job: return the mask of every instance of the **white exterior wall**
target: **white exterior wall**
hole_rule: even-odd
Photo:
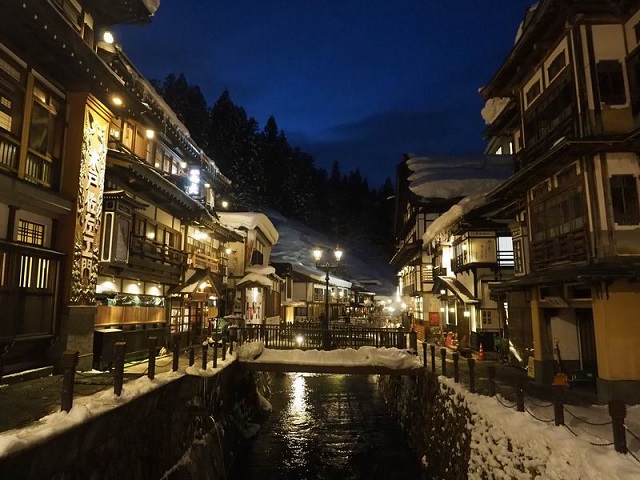
[[[551,332],[554,348],[556,338],[559,342],[560,357],[563,361],[568,360],[580,360],[578,332],[575,315],[575,310],[566,308],[559,310],[559,315],[551,317],[550,321],[551,327]]]

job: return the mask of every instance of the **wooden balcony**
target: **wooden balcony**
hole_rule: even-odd
[[[194,251],[188,251],[187,255],[187,262],[191,268],[209,268],[211,272],[215,274],[224,275],[224,267],[222,264],[220,257],[216,257],[205,254],[200,252]]]
[[[144,236],[132,235],[131,239],[129,257],[129,265],[140,272],[146,272],[156,275],[162,275],[165,279],[167,283],[179,283],[183,269],[186,265],[186,253],[163,244],[155,242]]]
[[[49,188],[57,188],[59,181],[59,163],[30,149],[27,155],[27,160],[25,174],[25,179],[33,183]]]
[[[14,173],[18,173],[19,148],[20,150],[19,142],[8,135],[0,132],[0,168]]]
[[[531,244],[531,260],[532,270],[537,270],[559,263],[577,262],[586,260],[588,253],[586,232],[583,228],[576,231],[565,234],[546,240]]]

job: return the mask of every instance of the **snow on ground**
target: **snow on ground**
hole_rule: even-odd
[[[73,408],[68,412],[61,411],[47,415],[28,427],[6,431],[0,433],[0,458],[7,456],[31,445],[42,442],[51,437],[69,429],[79,424],[85,423],[105,412],[118,407],[128,402],[183,376],[180,372],[164,372],[156,375],[153,381],[146,376],[124,383],[121,396],[115,396],[112,388],[87,396],[74,398]]]
[[[622,455],[616,452],[612,446],[605,447],[592,445],[587,438],[576,437],[564,427],[557,427],[552,424],[540,422],[525,412],[520,412],[503,407],[497,399],[470,393],[463,387],[452,380],[442,376],[438,378],[442,384],[458,393],[471,412],[474,424],[468,426],[472,436],[471,442],[472,451],[469,469],[469,478],[476,479],[485,478],[482,472],[491,471],[491,478],[533,478],[548,480],[626,480],[640,477],[640,465],[629,455]],[[539,476],[534,477],[528,472],[539,471]]]
[[[463,401],[472,413],[474,424],[468,426],[472,436],[472,453],[469,471],[469,479],[482,478],[482,472],[491,471],[491,478],[533,478],[526,471],[539,471],[539,480],[624,480],[640,478],[640,464],[630,456],[617,453],[612,446],[596,446],[591,443],[610,443],[611,425],[589,425],[579,420],[586,419],[592,423],[606,424],[609,419],[607,408],[603,406],[578,407],[567,405],[566,424],[578,434],[577,438],[565,428],[538,421],[526,412],[521,413],[500,404],[497,399],[469,393],[464,387],[445,377],[438,377],[444,388],[449,388],[461,396],[453,402]],[[156,375],[154,381],[145,376],[125,383],[120,398],[110,389],[85,397],[77,397],[70,412],[58,412],[44,417],[29,427],[0,433],[0,458],[39,442],[115,408],[183,376],[181,372],[167,372]],[[383,366],[390,368],[421,367],[420,357],[400,349],[366,347],[329,351],[307,350],[275,350],[264,348],[263,342],[250,342],[239,347],[236,354],[227,356],[225,362],[219,359],[215,370],[210,360],[207,370],[196,365],[186,368],[187,375],[212,376],[238,359],[246,361],[304,364]],[[553,419],[553,410],[541,403],[527,402],[527,409],[541,419]],[[640,429],[640,406],[629,407],[626,425],[630,430],[637,433]],[[640,442],[628,437],[630,450],[640,453]],[[270,409],[270,402],[261,397],[261,408],[266,411]]]

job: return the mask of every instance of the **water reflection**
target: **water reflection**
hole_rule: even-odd
[[[409,480],[419,478],[419,470],[413,455],[408,449],[404,436],[388,415],[387,409],[378,391],[375,376],[301,374],[287,374],[274,377],[270,401],[273,407],[271,415],[259,434],[250,442],[235,463],[234,470],[228,477],[233,480],[274,479],[398,479]]]

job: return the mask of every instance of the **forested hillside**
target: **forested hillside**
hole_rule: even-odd
[[[284,131],[279,129],[275,117],[271,116],[263,127],[240,106],[234,103],[228,90],[223,91],[214,104],[209,106],[199,86],[189,84],[185,76],[171,74],[162,81],[154,81],[155,87],[190,131],[192,137],[217,164],[221,170],[232,182],[231,198],[236,208],[258,210],[269,207],[324,233],[329,237],[347,243],[353,248],[368,251],[372,245],[388,260],[392,247],[393,187],[389,178],[380,188],[370,188],[366,178],[366,172],[354,171],[343,173],[340,168],[340,159],[335,159],[330,172],[315,165],[313,156],[290,144]]]

